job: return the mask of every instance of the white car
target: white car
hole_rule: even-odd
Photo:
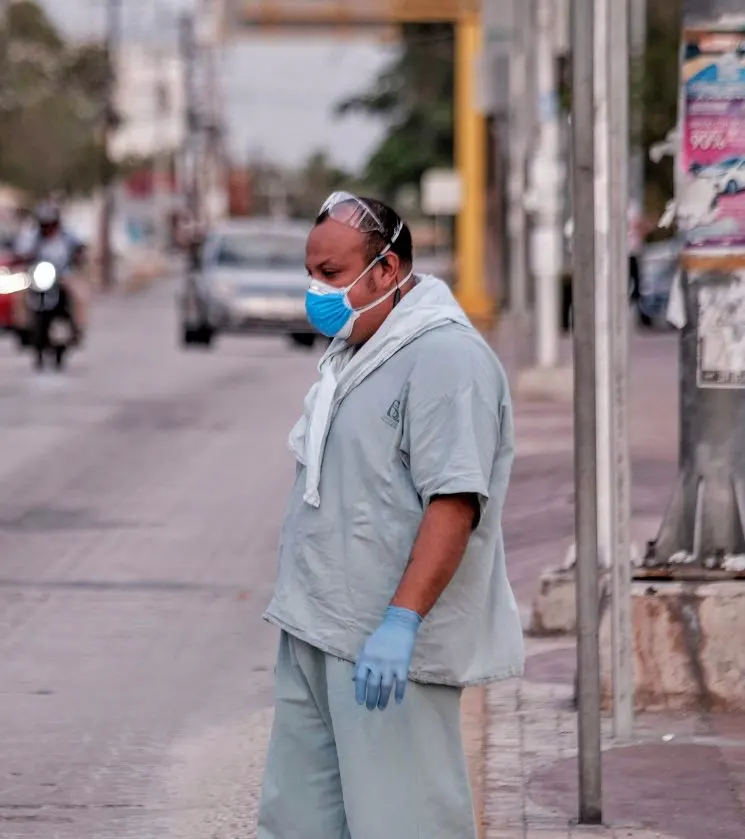
[[[735,194],[745,188],[745,157],[731,157],[710,165],[695,167],[692,172],[696,179],[705,180],[715,182],[717,194]]]
[[[745,189],[745,158],[742,158],[738,163],[721,175],[717,180],[717,186],[720,194],[733,195]]]
[[[305,294],[308,282],[305,267],[305,244],[311,225],[303,222],[265,219],[246,219],[223,222],[209,233],[202,248],[198,268],[188,272],[180,299],[181,335],[183,345],[209,346],[219,333],[286,334],[298,345],[312,347],[319,335],[308,323],[305,311]]]

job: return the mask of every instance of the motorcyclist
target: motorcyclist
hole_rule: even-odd
[[[20,230],[14,248],[17,259],[29,262],[49,261],[55,267],[59,281],[60,303],[68,315],[73,334],[73,343],[79,343],[82,337],[82,325],[79,321],[75,297],[75,290],[71,282],[71,274],[81,266],[85,246],[62,225],[59,207],[54,202],[45,202],[36,207],[34,214],[34,223]]]

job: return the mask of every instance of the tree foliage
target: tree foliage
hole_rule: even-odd
[[[431,167],[452,166],[454,145],[453,98],[454,88],[454,29],[448,24],[408,24],[402,27],[402,43],[400,52],[378,77],[369,90],[340,103],[336,110],[337,114],[359,113],[384,119],[387,127],[385,137],[369,158],[364,173],[364,179],[391,200],[402,186],[419,184],[422,174]],[[647,207],[651,213],[659,212],[673,192],[672,162],[668,159],[656,165],[647,160],[651,145],[664,139],[676,121],[679,76],[678,64],[681,18],[681,0],[649,0],[647,48],[643,61],[632,67],[632,107],[643,107],[643,127],[641,141],[646,161]],[[563,65],[562,104],[568,113],[571,97],[571,60]]]
[[[19,0],[9,6],[0,33],[2,44],[0,51],[0,181],[24,190],[33,198],[55,191],[72,194],[89,192],[99,184],[103,167],[103,155],[100,134],[103,118],[104,96],[111,77],[111,71],[104,49],[98,44],[68,45],[40,7],[30,0]]]
[[[434,166],[450,167],[453,163],[454,31],[452,24],[404,24],[401,31],[402,43],[398,56],[378,77],[370,90],[340,103],[335,111],[339,117],[354,112],[382,118],[387,126],[386,136],[368,159],[363,179],[374,186],[385,197],[392,201],[402,186],[419,185],[423,172]]]
[[[641,142],[645,158],[646,206],[652,214],[661,214],[665,204],[673,194],[673,161],[669,157],[658,163],[649,161],[649,149],[653,145],[664,140],[668,132],[676,126],[680,78],[679,59],[681,24],[681,0],[666,0],[665,5],[655,4],[649,9],[647,47],[642,65],[632,75],[634,82],[632,90],[636,99],[641,105],[643,117]]]

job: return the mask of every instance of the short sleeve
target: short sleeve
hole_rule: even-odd
[[[425,366],[415,368],[410,383],[406,409],[406,439],[410,472],[416,489],[425,506],[437,495],[475,494],[479,499],[482,516],[489,497],[489,486],[500,443],[500,398],[496,376],[488,376],[475,364],[469,363],[469,352],[461,359],[430,359]]]

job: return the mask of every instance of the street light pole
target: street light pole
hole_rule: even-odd
[[[595,0],[594,43],[594,86],[595,108],[594,138],[595,146],[594,168],[595,176],[595,339],[597,359],[596,368],[598,544],[599,561],[604,572],[610,569],[612,558],[613,478],[612,474],[613,444],[611,429],[611,403],[610,297],[611,289],[610,241],[609,138],[609,104],[610,96],[608,54],[610,43],[608,27],[608,0]]]
[[[633,732],[633,637],[631,607],[630,487],[631,483],[628,418],[629,316],[628,294],[629,274],[629,255],[627,229],[629,190],[629,75],[628,67],[629,13],[628,0],[603,0],[607,17],[607,31],[613,34],[613,48],[606,51],[609,89],[608,120],[608,201],[610,225],[609,246],[609,351],[610,373],[609,414],[612,516],[610,522],[612,638],[612,678],[614,734],[618,740],[629,740]]]
[[[199,124],[199,114],[196,90],[196,71],[197,51],[193,15],[185,12],[180,19],[180,38],[181,52],[184,70],[185,128],[184,157],[183,164],[187,205],[193,224],[201,219],[201,199],[199,187],[198,140]]]
[[[629,190],[632,201],[642,210],[644,206],[644,172],[645,168],[642,137],[643,123],[643,103],[638,96],[631,119],[632,135],[634,139],[630,160],[629,179]],[[647,0],[630,0],[629,18],[630,52],[635,70],[635,75],[641,71],[646,50],[647,28]]]
[[[111,148],[111,141],[116,122],[115,118],[116,62],[121,35],[121,0],[107,0],[107,16],[105,49],[109,75],[106,93],[104,125],[104,145],[102,163],[103,200],[101,218],[101,283],[104,288],[109,289],[114,285],[114,270],[111,233],[115,202],[113,168]]]
[[[524,202],[526,189],[527,158],[529,144],[530,106],[534,99],[528,95],[528,37],[532,20],[532,0],[525,0],[514,4],[514,25],[510,53],[509,82],[509,140],[508,213],[510,284],[510,308],[513,315],[519,320],[518,329],[522,340],[528,308],[528,274],[526,237],[527,233],[527,220]]]
[[[610,571],[612,622],[612,669],[614,732],[618,739],[630,739],[633,721],[630,592],[631,579],[629,522],[630,516],[630,474],[627,413],[628,385],[628,253],[627,230],[628,180],[628,0],[596,0],[595,33],[595,218],[596,304],[595,337],[597,353],[596,385],[597,389],[598,527],[599,558],[604,571]]]
[[[574,364],[575,529],[576,533],[579,795],[579,820],[581,824],[600,824],[602,819],[599,638],[597,519],[596,380],[595,313],[594,280],[595,267],[594,106],[594,0],[573,0],[572,13],[573,84],[572,89],[573,204],[575,217],[573,246]]]
[[[534,53],[539,118],[538,141],[531,169],[531,192],[535,213],[531,239],[531,265],[535,279],[535,319],[536,363],[539,368],[552,368],[557,365],[559,353],[559,324],[560,298],[559,291],[562,263],[562,192],[565,172],[560,153],[560,133],[557,83],[558,77],[556,50],[559,10],[554,0],[536,0],[536,20]]]

